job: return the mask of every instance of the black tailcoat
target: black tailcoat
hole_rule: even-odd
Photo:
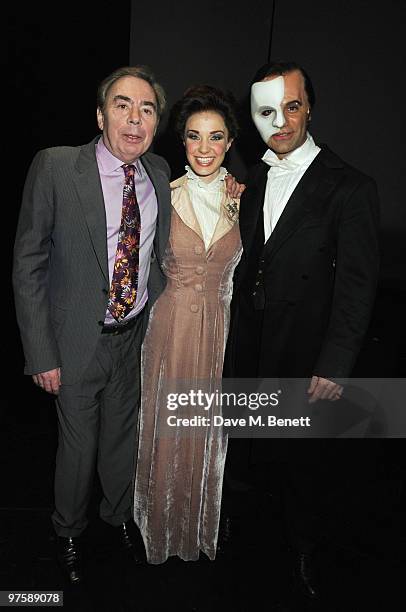
[[[329,378],[349,376],[367,330],[375,295],[378,273],[378,197],[374,181],[343,161],[323,144],[322,149],[298,183],[268,241],[264,245],[263,206],[269,166],[262,161],[250,171],[247,188],[241,197],[240,228],[243,246],[243,256],[236,271],[232,307],[232,322],[227,353],[226,374],[240,377],[305,377],[315,375]]]

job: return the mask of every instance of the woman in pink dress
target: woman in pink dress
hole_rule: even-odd
[[[138,458],[135,481],[134,517],[143,537],[148,563],[163,563],[169,556],[176,555],[185,560],[196,560],[202,550],[211,560],[215,559],[221,504],[223,474],[227,445],[227,436],[221,427],[214,425],[214,417],[219,408],[214,406],[206,410],[189,402],[180,409],[168,410],[168,394],[193,389],[213,392],[220,383],[228,329],[233,273],[242,252],[238,224],[238,201],[227,195],[224,178],[228,171],[221,165],[237,131],[237,123],[231,99],[218,89],[208,86],[198,86],[188,90],[176,106],[177,130],[184,144],[187,158],[186,174],[172,183],[172,211],[170,236],[162,267],[167,278],[166,288],[152,309],[142,352],[142,397],[139,428]],[[198,427],[176,423],[179,416],[191,418],[198,415],[207,417]]]

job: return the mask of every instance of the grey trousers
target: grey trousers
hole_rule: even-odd
[[[62,385],[57,400],[59,439],[56,461],[55,484],[55,508],[52,519],[56,533],[62,537],[78,537],[87,525],[87,510],[92,491],[95,473],[97,468],[103,491],[103,498],[100,505],[100,515],[103,520],[114,526],[126,521],[132,516],[132,485],[134,480],[137,426],[140,397],[140,353],[145,312],[138,317],[134,327],[119,335],[101,334],[94,357],[80,381],[73,385]]]

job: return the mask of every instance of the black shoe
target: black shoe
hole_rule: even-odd
[[[294,562],[294,571],[295,587],[308,598],[313,600],[319,597],[319,591],[316,583],[313,564],[312,563],[312,556],[310,553],[300,552],[296,554]]]
[[[119,526],[113,527],[115,538],[116,543],[118,546],[119,550],[127,554],[134,561],[139,564],[143,564],[143,559],[141,553],[136,549],[138,548],[134,542],[134,535],[129,533],[133,531],[133,526],[130,526],[130,522],[122,522]]]
[[[68,577],[71,584],[77,584],[83,581],[82,555],[78,545],[78,538],[68,537],[63,537],[57,536],[57,555],[58,561],[64,572]]]
[[[232,537],[232,522],[230,517],[226,515],[220,519],[219,531],[218,535],[217,548],[217,554],[223,554],[229,547]]]

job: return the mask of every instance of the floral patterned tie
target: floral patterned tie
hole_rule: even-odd
[[[134,181],[135,165],[123,165],[125,180],[123,194],[122,214],[112,279],[109,296],[108,309],[116,320],[120,322],[126,317],[133,308],[136,300],[138,282],[139,260],[139,249],[141,226],[140,211],[136,196]]]

